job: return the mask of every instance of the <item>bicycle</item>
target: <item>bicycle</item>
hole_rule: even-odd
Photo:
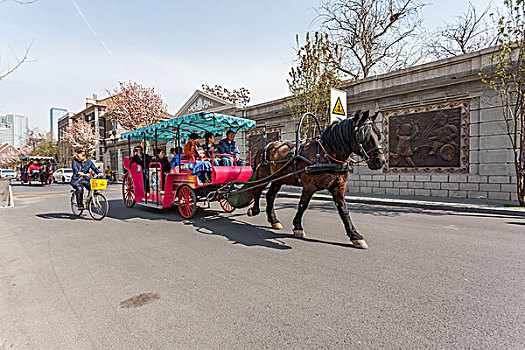
[[[100,178],[96,178],[94,179],[90,179],[90,190],[84,196],[83,200],[84,208],[87,208],[91,217],[95,220],[99,221],[106,217],[109,210],[109,205],[107,200],[100,190],[104,190],[107,188],[107,184],[108,180]],[[71,208],[74,215],[78,217],[82,215],[82,214],[85,209],[80,209],[77,205],[76,200],[76,196],[77,190],[73,189],[71,192]]]

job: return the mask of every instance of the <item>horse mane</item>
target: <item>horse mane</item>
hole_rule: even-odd
[[[335,151],[338,151],[350,154],[352,153],[351,144],[355,137],[353,129],[355,123],[353,118],[349,118],[338,122],[334,122],[327,127],[321,134],[321,140],[324,145]]]
[[[374,121],[375,117],[368,118],[356,129],[356,124],[363,113],[361,111],[357,111],[355,117],[346,119],[341,121],[334,122],[325,129],[321,135],[321,141],[325,146],[338,153],[348,154],[348,156],[354,152],[352,149],[352,142],[357,138],[361,140],[367,140],[373,131],[377,136],[379,141],[381,140],[381,133]]]

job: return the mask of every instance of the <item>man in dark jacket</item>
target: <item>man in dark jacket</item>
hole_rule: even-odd
[[[72,164],[73,175],[71,179],[70,184],[76,191],[76,199],[79,210],[83,210],[83,191],[84,187],[90,190],[90,180],[88,177],[90,169],[96,174],[100,173],[99,169],[97,168],[91,160],[87,159],[86,152],[82,149],[78,149],[76,152],[76,157],[73,159]]]
[[[229,154],[233,156],[238,166],[242,166],[243,162],[240,158],[240,152],[238,148],[235,139],[234,141],[235,134],[232,130],[228,130],[226,134],[226,138],[220,141],[218,146],[220,154]],[[228,165],[232,166],[234,161],[229,157],[225,157],[221,161],[224,163],[221,165]]]

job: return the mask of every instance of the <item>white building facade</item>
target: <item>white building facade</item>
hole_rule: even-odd
[[[0,143],[8,143],[12,145],[17,148],[24,146],[27,142],[28,119],[26,116],[13,114],[8,114],[4,116],[0,116]]]

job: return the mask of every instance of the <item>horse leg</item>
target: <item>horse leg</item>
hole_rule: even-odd
[[[298,207],[297,212],[293,220],[293,226],[294,226],[293,230],[294,236],[299,238],[303,238],[305,234],[302,225],[302,217],[304,213],[308,207],[309,202],[316,191],[313,189],[303,187],[303,189]]]
[[[272,226],[272,228],[279,230],[283,228],[282,224],[279,221],[276,216],[274,209],[274,204],[277,194],[281,188],[282,185],[278,183],[272,182],[270,187],[266,195],[266,212],[268,221]]]
[[[264,188],[264,186],[257,188],[254,191],[254,202],[252,207],[248,209],[247,214],[249,216],[255,216],[259,214],[260,212],[260,197]]]
[[[345,195],[345,184],[342,184],[334,188],[329,189],[332,195],[339,214],[343,222],[346,232],[352,243],[356,248],[367,249],[368,245],[362,236],[358,233],[353,224],[350,217],[344,195]]]

